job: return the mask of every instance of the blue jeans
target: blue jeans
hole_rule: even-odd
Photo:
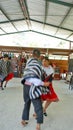
[[[40,98],[40,97],[36,99],[30,100],[29,95],[29,91],[31,86],[25,85],[23,87],[23,94],[24,102],[25,102],[23,111],[22,116],[22,120],[29,120],[29,115],[31,103],[32,101],[34,108],[35,113],[36,111],[37,116],[36,121],[37,119],[37,123],[41,123],[39,124],[43,123],[43,111],[42,102]]]

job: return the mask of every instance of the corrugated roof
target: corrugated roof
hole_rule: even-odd
[[[73,41],[73,0],[0,0],[0,35],[4,35],[8,34],[21,32],[24,31],[34,31],[38,33],[41,33],[49,35],[55,37],[61,38],[67,40]]]

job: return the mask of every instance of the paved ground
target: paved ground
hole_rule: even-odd
[[[31,106],[30,116],[30,120],[28,126],[26,127],[22,127],[20,123],[21,121],[21,117],[23,108],[23,104],[22,89],[22,85],[20,83],[21,78],[13,78],[9,83],[7,87],[4,91],[0,90],[0,130],[30,130],[35,130],[36,122],[32,115],[33,113],[33,106]],[[47,111],[48,115],[48,116],[44,118],[44,123],[41,128],[41,130],[73,130],[73,89],[72,91],[68,89],[68,84],[66,84],[64,80],[60,80],[60,81],[55,80],[53,83],[54,84],[54,88],[58,95],[60,100],[58,103],[52,103],[49,107]]]

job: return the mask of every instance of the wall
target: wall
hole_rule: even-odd
[[[63,73],[68,71],[68,60],[51,60],[49,61],[56,65],[56,67],[59,67],[60,69],[60,73]]]

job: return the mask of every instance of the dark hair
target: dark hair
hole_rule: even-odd
[[[44,59],[49,61],[48,57],[46,56],[45,55]]]
[[[4,54],[3,58],[4,57],[5,58],[9,57],[8,54]]]
[[[38,49],[34,49],[33,52],[33,56],[40,57],[40,51]]]
[[[11,59],[11,56],[9,56],[8,59]]]

